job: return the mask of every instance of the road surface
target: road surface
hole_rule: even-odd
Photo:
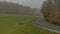
[[[60,26],[53,25],[45,23],[44,22],[43,20],[39,19],[38,19],[34,21],[33,24],[41,27],[48,30],[55,32],[60,33]]]

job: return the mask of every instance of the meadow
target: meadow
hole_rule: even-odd
[[[18,15],[13,15],[1,14],[0,17],[0,34],[59,34],[54,32],[53,32],[43,29],[32,24],[32,22],[38,17],[34,16],[30,16]]]

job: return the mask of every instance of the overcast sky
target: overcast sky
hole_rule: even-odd
[[[35,8],[40,8],[42,4],[42,2],[45,0],[0,0],[1,1],[5,1],[17,3],[27,6],[29,6]]]

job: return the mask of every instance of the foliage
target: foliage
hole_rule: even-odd
[[[46,2],[45,0],[42,6],[41,11],[42,12],[44,17],[46,17],[44,19],[50,23],[57,24],[55,25],[60,25],[60,15],[59,17],[60,13],[60,8],[56,8],[58,7],[54,4],[57,4],[54,2],[53,4],[52,0],[47,0]]]
[[[24,14],[33,15],[35,10],[32,8],[25,6],[15,3],[9,2],[7,2],[3,1],[5,2],[0,2],[0,14]]]

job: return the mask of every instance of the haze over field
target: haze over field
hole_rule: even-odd
[[[40,8],[42,4],[42,2],[45,0],[0,0],[1,1],[6,1],[11,2],[18,3],[25,6],[29,6],[33,8]]]

